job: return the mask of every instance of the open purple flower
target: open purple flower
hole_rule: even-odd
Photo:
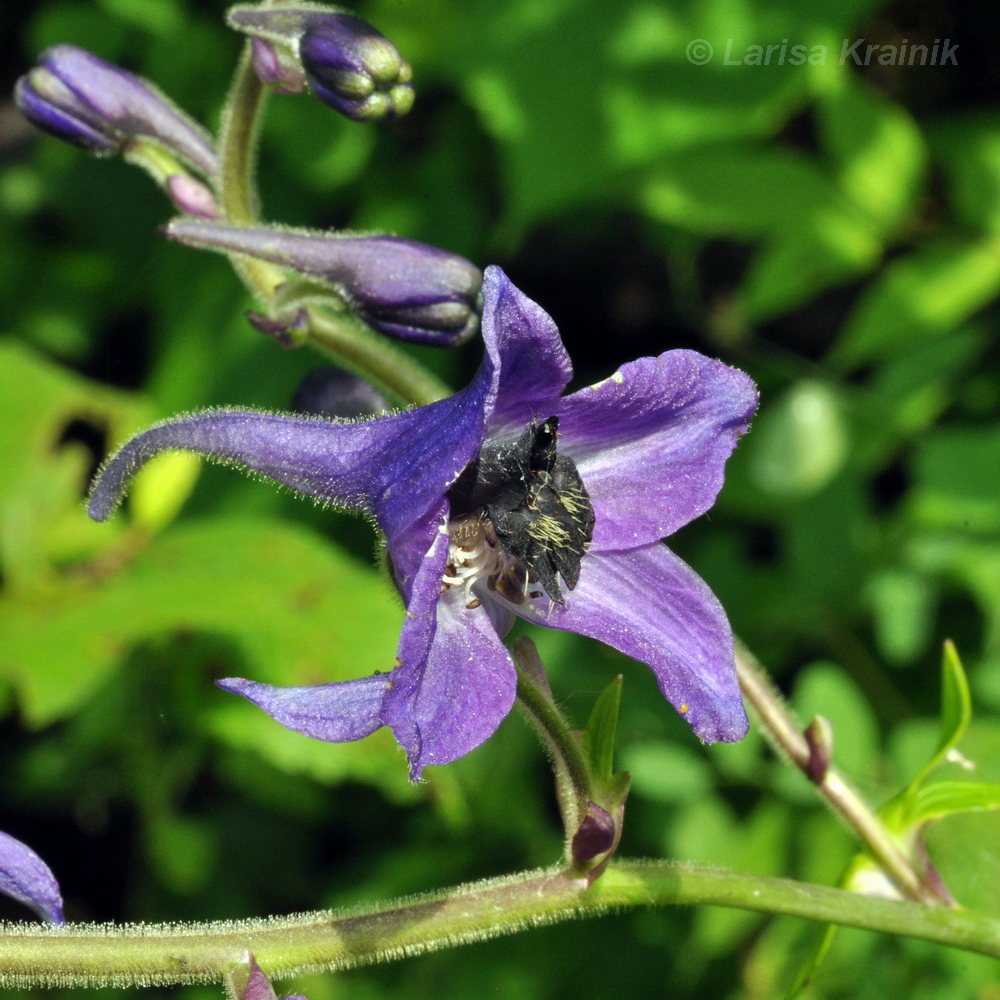
[[[387,724],[408,754],[414,780],[426,765],[449,763],[487,740],[512,707],[517,684],[512,659],[502,640],[516,616],[596,638],[652,667],[662,691],[704,741],[740,740],[748,726],[734,670],[732,634],[725,613],[707,585],[660,541],[710,507],[722,485],[724,464],[756,409],[757,391],[747,375],[694,352],[679,350],[631,362],[602,382],[562,398],[572,370],[553,320],[515,288],[499,268],[489,268],[484,283],[483,336],[487,353],[472,383],[454,396],[430,405],[357,423],[237,410],[212,411],[167,421],[132,439],[107,464],[90,500],[91,517],[106,519],[134,473],[152,456],[167,449],[189,450],[248,468],[318,499],[371,514],[384,534],[394,574],[407,607],[394,670],[357,680],[309,687],[279,687],[241,679],[222,680],[219,686],[248,698],[289,728],[329,742],[356,740]]]

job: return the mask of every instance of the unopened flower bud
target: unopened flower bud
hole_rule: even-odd
[[[306,81],[319,99],[352,120],[364,122],[393,118],[406,114],[413,105],[412,70],[393,43],[365,21],[351,14],[308,4],[289,4],[278,6],[236,6],[229,11],[229,24],[254,38],[254,68],[262,80],[287,93],[300,93]]]
[[[388,401],[371,383],[338,366],[328,365],[310,371],[304,378],[295,393],[291,406],[293,412],[341,419],[360,419],[383,415],[391,411]]]
[[[453,346],[471,337],[478,328],[482,274],[472,263],[457,255],[411,240],[390,236],[355,237],[318,234],[274,228],[252,228],[182,219],[169,223],[164,234],[188,246],[248,255],[311,276],[326,284],[366,323],[391,337],[438,346]]]
[[[216,152],[207,133],[150,84],[131,73],[75,46],[63,44],[51,47],[42,52],[37,65],[16,83],[15,100],[22,113],[38,127],[62,139],[96,153],[106,155],[128,151],[145,140],[153,142],[208,178],[214,177],[218,169]]]

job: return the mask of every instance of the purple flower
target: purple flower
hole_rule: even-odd
[[[517,675],[503,640],[516,615],[539,624],[592,636],[652,667],[663,693],[704,741],[738,741],[748,728],[734,669],[732,635],[724,611],[705,583],[660,541],[710,507],[723,483],[723,466],[756,409],[757,391],[747,375],[691,351],[678,350],[631,362],[602,382],[562,398],[571,374],[570,362],[551,318],[515,288],[499,268],[489,268],[484,283],[484,360],[472,384],[447,400],[357,424],[237,410],[207,412],[164,422],[130,441],[107,465],[90,500],[91,517],[106,519],[132,476],[149,458],[166,449],[189,449],[221,461],[235,462],[323,501],[366,512],[378,521],[406,609],[395,669],[366,678],[311,687],[279,687],[236,678],[219,684],[246,697],[291,729],[329,742],[356,740],[387,724],[406,750],[414,780],[428,764],[446,764],[475,748],[492,734],[513,705]]]
[[[0,832],[0,892],[21,902],[33,909],[44,919],[54,923],[64,923],[61,894],[54,876],[49,868],[31,848],[8,834]]]

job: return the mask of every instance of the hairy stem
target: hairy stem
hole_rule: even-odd
[[[748,650],[737,642],[736,651],[736,666],[741,688],[756,712],[768,737],[809,779],[829,804],[853,829],[902,895],[912,900],[932,906],[940,906],[946,903],[919,875],[900,850],[876,813],[833,765],[824,766],[819,774],[815,772],[813,755],[803,731],[773,686],[767,674]]]
[[[310,341],[336,360],[406,404],[424,405],[450,395],[452,390],[410,355],[392,345],[385,337],[370,332],[353,319],[313,306],[307,309]]]
[[[539,734],[552,760],[555,773],[558,798],[566,835],[566,858],[570,858],[572,840],[587,812],[592,793],[592,777],[590,767],[579,740],[553,700],[545,679],[545,670],[534,643],[526,637],[520,637],[514,645],[514,660],[517,671],[517,701]]]
[[[417,361],[353,318],[332,313],[316,305],[306,308],[310,341],[338,361],[406,404],[426,404],[449,395],[451,390]],[[248,42],[232,81],[219,142],[221,171],[219,202],[224,221],[239,225],[253,225],[259,221],[255,179],[257,135],[267,91],[253,72]],[[265,304],[271,301],[277,287],[286,280],[284,272],[271,264],[234,253],[231,258],[235,269],[250,291]]]
[[[267,975],[281,979],[310,971],[335,970],[405,957],[577,917],[594,916],[613,910],[656,905],[716,905],[785,915],[919,938],[1000,958],[1000,921],[976,913],[863,896],[833,888],[653,861],[614,861],[594,884],[557,869],[533,871],[362,910],[311,913],[271,920],[195,925],[83,925],[62,927],[21,924],[0,926],[0,984],[6,987],[52,986],[157,985],[222,980],[250,949]]]

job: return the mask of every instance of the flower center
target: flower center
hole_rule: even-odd
[[[594,523],[593,508],[573,460],[556,452],[558,418],[552,417],[539,424],[532,423],[515,442],[486,443],[480,453],[454,484],[448,495],[452,507],[451,544],[442,588],[463,585],[468,599],[475,584],[484,579],[488,588],[517,606],[546,593],[555,603],[564,604],[558,577],[571,591],[579,580],[580,563],[590,541]],[[476,607],[477,598],[468,602]]]

